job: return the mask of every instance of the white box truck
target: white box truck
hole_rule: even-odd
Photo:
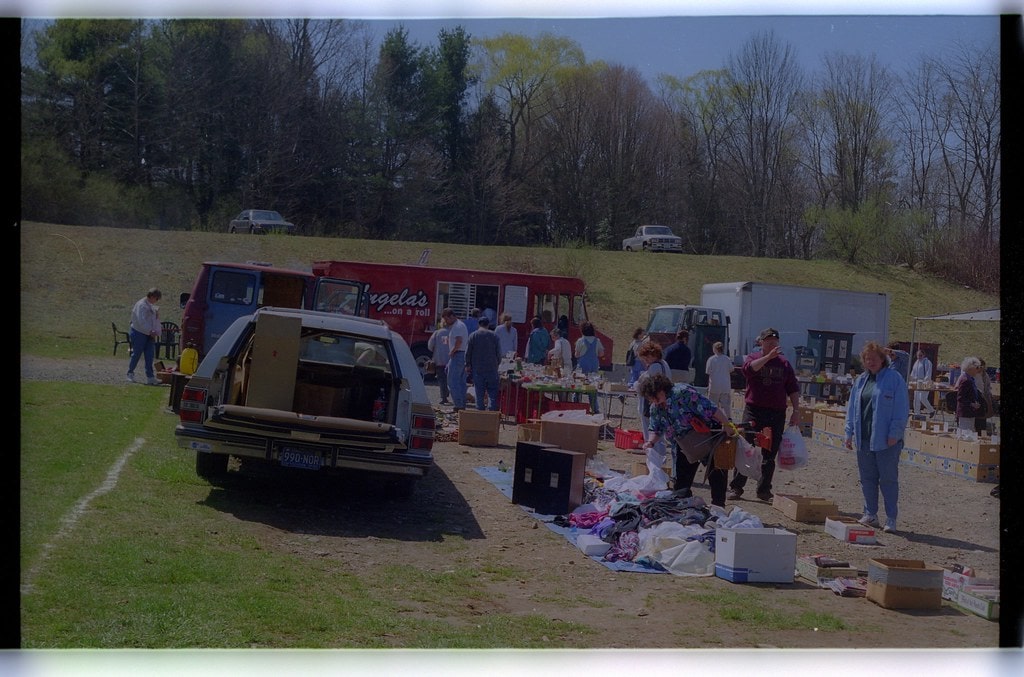
[[[881,292],[868,292],[741,281],[705,284],[702,288],[701,306],[723,309],[728,327],[728,354],[738,362],[754,348],[757,336],[765,327],[773,327],[780,332],[780,344],[791,364],[798,365],[795,347],[808,345],[808,330],[853,333],[851,351],[858,356],[866,340],[874,340],[884,345],[888,341],[889,307],[888,294]]]

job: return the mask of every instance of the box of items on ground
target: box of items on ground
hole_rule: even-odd
[[[919,560],[885,559],[870,559],[868,565],[868,575],[867,598],[882,607],[894,609],[937,609],[941,607],[943,578],[943,569]]]
[[[772,506],[794,521],[810,523],[824,523],[826,517],[838,515],[838,507],[833,501],[823,498],[794,495],[775,494]]]
[[[589,457],[596,454],[601,426],[598,415],[589,415],[582,412],[563,412],[550,412],[543,415],[541,421],[541,441],[554,444],[564,449],[582,452]]]
[[[990,438],[984,438],[980,440],[969,440],[961,439],[957,441],[956,458],[961,461],[972,464],[985,465],[998,465],[1000,461],[1000,449],[999,445],[992,442]]]
[[[952,569],[943,570],[942,587],[942,598],[956,602],[961,590],[970,586],[995,586],[995,581],[984,575],[976,574],[972,568],[957,565]]]
[[[844,542],[859,544],[873,544],[877,542],[874,528],[862,524],[852,518],[837,516],[825,518],[825,532]]]
[[[825,580],[833,579],[841,577],[848,578],[856,578],[859,572],[855,567],[851,567],[848,561],[824,555],[808,555],[799,557],[796,564],[796,573],[803,578],[818,584]]]
[[[628,450],[637,449],[641,448],[644,442],[642,430],[629,430],[617,428],[615,430],[614,444],[616,448]]]
[[[720,528],[716,530],[715,555],[715,573],[717,577],[736,583],[760,582],[775,583],[793,583],[796,564],[796,534],[780,528]]]
[[[518,441],[540,441],[541,425],[539,421],[531,421],[529,422],[518,424]]]
[[[513,472],[512,503],[532,508],[539,513],[549,515],[566,515],[582,503],[586,459],[584,454],[559,448],[542,442],[518,442]]]
[[[989,620],[999,620],[1000,590],[993,586],[967,586],[959,591],[955,604],[962,608]]]
[[[465,409],[459,412],[459,433],[458,437],[460,445],[483,446],[494,446],[498,445],[501,413],[497,411],[485,411]]]

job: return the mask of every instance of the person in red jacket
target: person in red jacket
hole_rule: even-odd
[[[779,344],[779,332],[770,326],[761,332],[758,341],[762,350],[747,355],[741,370],[746,380],[744,420],[748,430],[755,434],[768,426],[771,430],[771,448],[763,451],[762,476],[757,485],[756,494],[759,499],[767,501],[773,500],[772,483],[775,467],[775,463],[787,422],[786,415],[787,405],[791,403],[793,409],[788,425],[798,425],[800,388],[792,366],[785,357]],[[737,470],[730,484],[729,500],[736,500],[742,496],[747,478]]]

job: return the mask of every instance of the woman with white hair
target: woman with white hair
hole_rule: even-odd
[[[975,378],[982,369],[980,359],[972,355],[964,358],[961,364],[961,373],[956,382],[954,388],[956,392],[956,414],[959,429],[964,430],[975,431],[976,418],[983,413],[983,401],[976,382]]]

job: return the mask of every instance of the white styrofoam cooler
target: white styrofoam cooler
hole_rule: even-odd
[[[758,582],[792,583],[795,578],[797,537],[795,533],[779,528],[720,528],[716,530],[715,561],[715,576],[737,583]]]

